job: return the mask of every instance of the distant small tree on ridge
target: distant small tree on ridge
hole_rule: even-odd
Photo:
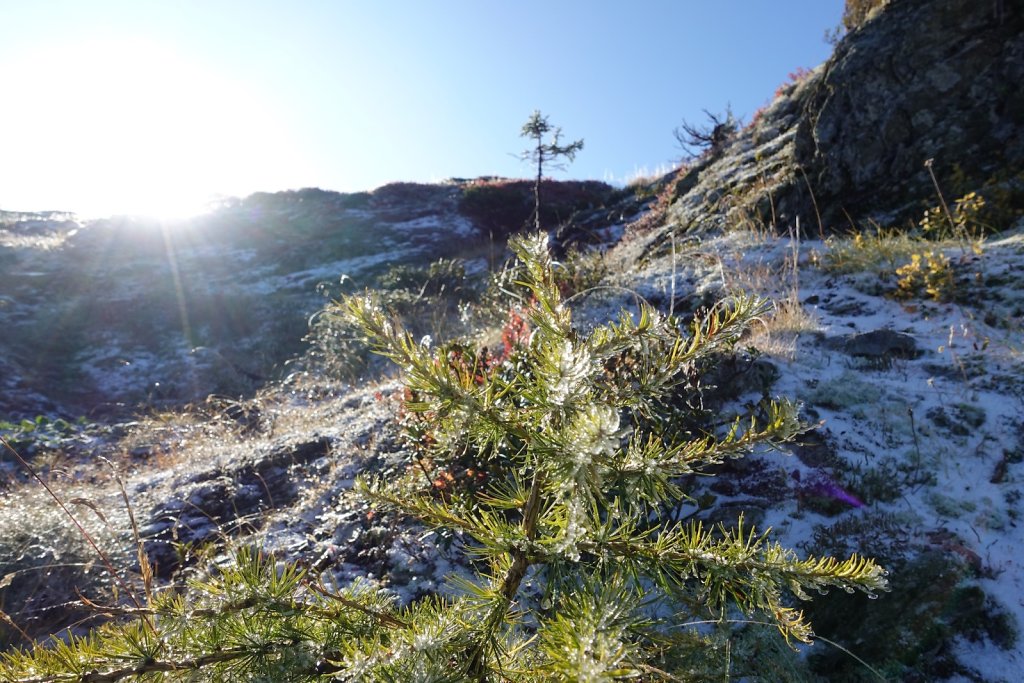
[[[570,161],[574,160],[576,153],[582,150],[584,143],[582,139],[576,140],[566,145],[560,145],[561,128],[552,126],[539,110],[535,110],[521,130],[521,137],[529,138],[534,141],[534,146],[518,155],[520,159],[536,164],[536,177],[534,185],[534,230],[541,231],[540,207],[541,203],[541,184],[545,168],[564,169],[564,164],[557,160],[563,157]],[[545,142],[545,138],[550,135],[551,142]]]

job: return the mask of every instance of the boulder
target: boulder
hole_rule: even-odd
[[[833,343],[837,348],[851,356],[880,360],[896,358],[915,358],[921,355],[915,339],[910,335],[886,329],[879,329],[866,332],[845,336]]]
[[[1024,93],[1018,85],[1024,81],[1024,12],[1020,2],[982,3],[966,0],[895,0],[873,19],[841,41],[807,94],[794,142],[794,163],[806,171],[824,218],[830,225],[845,221],[842,210],[855,216],[878,211],[899,211],[908,201],[926,197],[934,204],[938,201],[925,161],[931,159],[940,185],[948,194],[978,187],[1002,169],[1019,169],[1024,161]]]

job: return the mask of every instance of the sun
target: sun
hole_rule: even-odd
[[[141,40],[109,39],[50,47],[19,56],[17,69],[0,68],[0,85],[5,93],[20,93],[14,107],[9,100],[0,138],[5,160],[0,171],[0,206],[29,210],[66,209],[85,215],[142,214],[159,218],[181,218],[203,211],[215,195],[247,194],[253,191],[286,189],[293,184],[295,169],[303,167],[282,116],[256,89],[159,44]]]

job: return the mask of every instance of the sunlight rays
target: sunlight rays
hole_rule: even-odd
[[[158,45],[143,40],[94,40],[22,54],[16,69],[0,68],[0,89],[15,94],[5,113],[10,122],[0,129],[0,146],[17,164],[0,171],[0,185],[9,196],[26,197],[36,205],[19,207],[28,210],[67,208],[88,216],[114,213],[141,214],[168,219],[204,212],[214,193],[246,194],[257,189],[281,189],[300,161],[277,112],[250,89]],[[54,196],[67,197],[68,207],[49,207]]]

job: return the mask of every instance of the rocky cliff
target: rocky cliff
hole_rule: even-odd
[[[701,158],[680,182],[673,215],[685,230],[698,230],[755,222],[764,226],[792,226],[798,217],[805,230],[831,232],[866,226],[871,218],[885,224],[919,216],[924,208],[939,201],[926,161],[931,159],[938,186],[951,198],[973,191],[999,197],[1019,211],[1024,205],[1024,134],[1024,95],[1018,85],[1024,81],[1024,4],[1017,0],[993,3],[964,0],[891,0],[838,42],[833,55],[822,65],[781,89],[778,97],[718,153]]]

